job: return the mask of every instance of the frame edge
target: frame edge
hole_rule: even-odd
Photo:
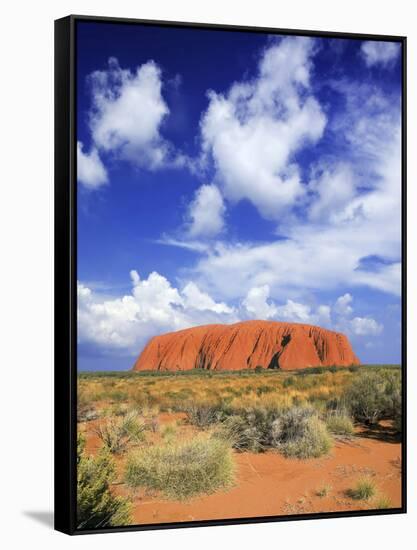
[[[74,282],[71,259],[72,212],[72,171],[74,151],[72,142],[73,110],[73,42],[72,38],[73,18],[69,16],[55,21],[54,26],[54,195],[54,267],[55,273],[54,296],[54,493],[54,529],[67,534],[73,534],[75,530],[75,516],[76,466],[73,459],[75,438],[74,425],[75,404],[73,351],[72,302]]]

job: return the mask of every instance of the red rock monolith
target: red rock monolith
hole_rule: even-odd
[[[320,366],[347,366],[360,364],[347,337],[343,334],[311,325],[282,322],[253,320],[227,325],[216,324],[200,326],[156,336],[149,341],[135,363],[133,370],[159,370],[168,371],[196,369],[225,370],[253,369],[259,366],[266,368],[277,368],[289,370]]]

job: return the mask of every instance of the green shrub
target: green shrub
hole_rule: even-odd
[[[127,525],[131,522],[130,507],[128,500],[121,497],[114,496],[108,486],[114,481],[116,476],[114,463],[108,451],[102,450],[97,457],[86,457],[84,453],[85,441],[81,434],[77,441],[77,528],[82,529],[91,529],[103,527]]]
[[[201,404],[194,404],[186,408],[186,413],[188,421],[192,424],[200,428],[205,428],[222,420],[226,417],[226,414],[223,407],[221,405]]]
[[[302,459],[311,458],[316,458],[324,455],[328,453],[332,446],[332,440],[327,431],[325,424],[319,420],[317,416],[312,416],[303,421],[302,432],[298,436],[287,440],[281,444],[279,448],[284,455],[288,457],[293,457]]]
[[[328,415],[326,419],[326,426],[329,432],[336,435],[349,437],[354,434],[354,426],[351,418],[347,415],[343,413],[335,411],[335,412]]]
[[[304,369],[300,370],[297,372],[297,376],[307,376],[313,374],[321,374],[325,372],[326,372],[327,368],[325,367],[311,367]]]
[[[163,495],[170,499],[179,500],[185,500],[201,494],[209,494],[221,488],[229,487],[234,479],[234,464],[230,447],[223,441],[213,438],[209,439],[200,437],[190,441],[147,447],[128,456],[125,478],[128,485],[132,487],[141,487],[161,491]]]
[[[268,409],[261,407],[253,407],[245,409],[238,409],[232,410],[231,416],[227,416],[230,411],[225,412],[226,417],[214,434],[229,441],[233,448],[239,451],[248,450],[254,452],[262,452],[273,444],[273,423],[283,412],[278,409]]]
[[[310,407],[293,407],[282,412],[273,422],[271,433],[271,442],[273,446],[279,446],[284,443],[298,439],[303,437],[305,433],[305,427],[309,419],[316,414],[315,410]]]
[[[295,456],[301,458],[317,457],[327,453],[331,447],[332,442],[331,438],[327,432],[326,427],[318,418],[314,409],[305,407],[295,407],[286,410],[255,408],[232,411],[233,415],[226,418],[220,425],[214,433],[215,436],[228,441],[232,447],[239,451],[261,452],[271,447],[277,449],[287,456]]]
[[[262,432],[254,425],[247,421],[249,419],[237,415],[229,417],[224,421],[219,429],[215,432],[215,436],[225,440],[234,448],[239,451],[246,451],[259,452],[264,449],[264,438]]]
[[[374,371],[361,373],[352,383],[343,396],[343,400],[345,404],[349,409],[352,415],[357,420],[369,424],[375,424],[382,418],[391,418],[395,420],[401,413],[401,385],[400,372],[388,370],[378,372]]]
[[[274,387],[265,385],[261,385],[256,388],[256,393],[258,396],[262,396],[264,394],[275,392],[276,390]]]
[[[402,416],[401,411],[400,409],[394,417],[393,426],[395,430],[399,433],[403,432],[402,431]]]
[[[354,488],[348,490],[348,496],[356,500],[368,500],[375,495],[376,491],[376,487],[374,481],[368,477],[361,477],[357,482]]]
[[[99,425],[94,430],[103,443],[106,449],[112,453],[122,453],[130,443],[137,443],[146,439],[144,434],[146,427],[144,421],[140,418],[138,414],[134,412],[130,412],[123,416],[115,419],[111,418],[106,422]]]
[[[285,388],[289,387],[294,385],[296,381],[294,377],[290,376],[289,377],[284,379],[283,386]]]
[[[110,401],[111,402],[120,403],[126,401],[128,398],[128,394],[125,392],[117,390],[113,390],[108,393],[107,397]]]

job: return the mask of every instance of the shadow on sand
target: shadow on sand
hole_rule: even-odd
[[[365,426],[362,432],[361,430],[360,436],[366,438],[382,441],[389,443],[401,443],[402,439],[402,434],[397,432],[392,426],[377,424],[379,425]]]

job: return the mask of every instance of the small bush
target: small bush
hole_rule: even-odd
[[[319,420],[316,416],[312,416],[304,421],[302,434],[297,437],[288,440],[283,443],[280,448],[284,455],[288,457],[294,457],[302,459],[311,458],[317,458],[326,454],[329,452],[332,446],[332,440],[327,431],[325,424]]]
[[[146,406],[141,408],[139,413],[137,410],[137,414],[139,414],[145,424],[146,428],[155,433],[159,430],[159,423],[158,416],[160,411],[158,406],[152,405],[154,406]]]
[[[130,412],[120,418],[114,419],[110,419],[105,423],[101,424],[95,428],[95,432],[101,440],[108,451],[112,453],[122,453],[130,443],[137,443],[144,440],[145,436],[144,434],[146,427],[144,421],[134,412]]]
[[[160,491],[168,498],[176,500],[185,500],[201,494],[210,494],[218,489],[230,486],[234,478],[234,464],[230,447],[223,441],[213,438],[209,439],[200,437],[191,441],[148,447],[130,455],[128,459],[125,477],[127,484],[133,487],[143,487]]]
[[[77,407],[77,421],[80,422],[88,422],[94,420],[96,420],[100,416],[98,412],[92,407],[91,407],[84,405],[80,405],[80,403]]]
[[[341,413],[336,412],[329,415],[326,420],[326,426],[329,432],[335,435],[349,437],[354,434],[354,427],[353,423],[351,419],[348,415]]]
[[[393,507],[390,498],[384,495],[382,495],[376,500],[375,505],[375,509],[389,509]]]
[[[295,440],[303,437],[305,433],[305,427],[308,420],[317,413],[310,407],[294,407],[285,411],[275,419],[272,428],[272,444],[278,446],[286,442]]]
[[[166,424],[161,430],[161,435],[163,439],[167,442],[173,442],[177,434],[177,427],[176,423],[172,423],[170,424]]]
[[[290,377],[284,379],[283,386],[285,388],[289,387],[294,385],[296,381],[294,377],[290,376]]]
[[[226,415],[222,407],[214,405],[208,404],[200,404],[187,407],[186,412],[187,418],[190,423],[200,428],[205,428],[220,421],[224,419]]]
[[[96,458],[84,456],[85,440],[81,434],[77,441],[77,528],[82,529],[90,529],[103,527],[127,525],[131,523],[130,505],[127,499],[115,496],[110,491],[109,486],[115,479],[115,466],[108,451],[102,450]]]
[[[393,425],[394,429],[399,433],[403,432],[402,431],[402,417],[401,410],[394,416]]]
[[[107,397],[111,401],[109,402],[120,403],[126,401],[128,398],[128,394],[125,392],[117,390],[114,390],[109,392]]]
[[[356,500],[368,500],[375,495],[376,491],[376,487],[374,481],[368,477],[363,477],[358,480],[354,488],[350,489],[347,495]]]
[[[394,419],[401,414],[401,387],[400,372],[386,371],[379,372],[364,372],[358,376],[344,394],[343,398],[346,405],[355,419],[370,425],[375,424],[382,418],[390,418]]]
[[[106,410],[106,414],[109,416],[123,416],[127,414],[129,410],[129,406],[125,403],[114,403],[107,409]]]
[[[235,410],[233,415],[226,418],[215,432],[214,435],[228,441],[232,447],[239,451],[261,452],[269,448],[276,448],[287,456],[293,456],[301,458],[317,457],[327,453],[331,447],[332,441],[324,425],[318,418],[314,409],[305,407],[295,407],[285,410],[274,408],[269,409],[258,407],[247,409]]]
[[[261,452],[273,445],[273,424],[278,417],[282,414],[282,411],[276,408],[254,407],[238,409],[233,410],[232,415],[225,418],[220,427],[214,434],[229,441],[233,448],[239,451],[248,450],[254,452]]]
[[[258,396],[262,396],[264,394],[275,392],[276,390],[274,387],[265,385],[261,385],[256,388],[256,393]]]
[[[254,425],[249,422],[247,418],[243,418],[242,416],[236,415],[229,417],[224,421],[219,429],[215,432],[215,436],[223,439],[229,442],[232,447],[239,451],[246,451],[259,452],[264,449],[264,438],[262,432]]]
[[[332,490],[332,486],[327,484],[321,487],[316,491],[316,495],[321,498],[329,496]]]

